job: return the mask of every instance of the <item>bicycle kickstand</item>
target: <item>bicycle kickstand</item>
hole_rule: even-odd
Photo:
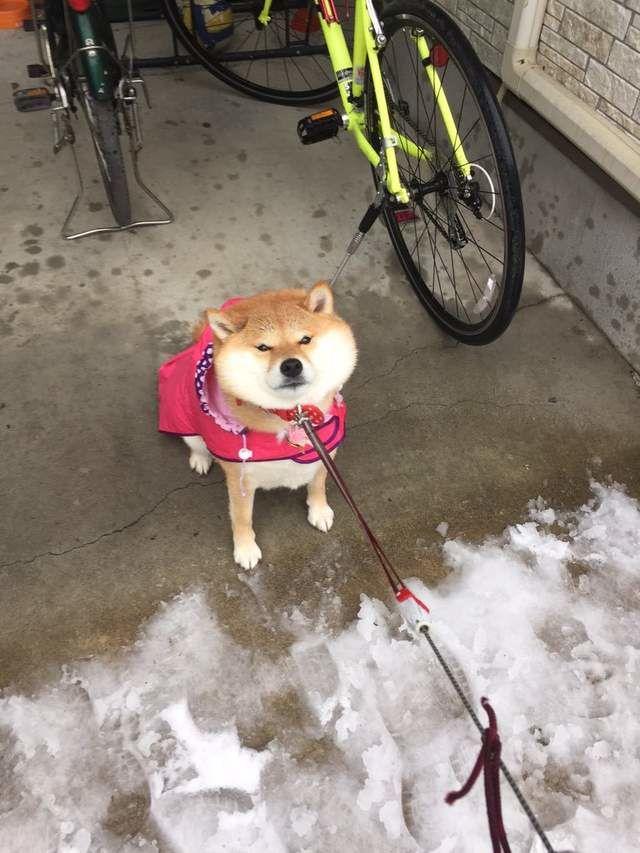
[[[378,217],[383,205],[386,191],[383,180],[381,181],[374,199],[367,209],[359,224],[358,229],[353,236],[347,247],[346,251],[330,282],[331,287],[333,287],[344,270],[348,262],[358,249],[366,235]]]

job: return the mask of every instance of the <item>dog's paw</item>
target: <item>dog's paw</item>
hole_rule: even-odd
[[[234,546],[234,559],[236,563],[246,570],[252,570],[258,563],[262,556],[261,550],[255,541]]]
[[[201,475],[207,474],[212,464],[213,456],[209,453],[203,453],[194,450],[190,453],[189,460],[190,469]]]
[[[323,532],[328,532],[332,527],[334,519],[334,512],[328,504],[323,505],[325,506],[314,507],[310,506],[308,510],[308,520],[311,525]]]

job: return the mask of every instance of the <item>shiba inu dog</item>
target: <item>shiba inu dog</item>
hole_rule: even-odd
[[[316,431],[328,449],[333,453],[344,437],[346,407],[339,391],[352,374],[358,354],[350,326],[334,312],[333,295],[328,283],[320,282],[307,291],[290,288],[229,301],[219,309],[208,309],[195,333],[195,344],[163,364],[159,372],[159,430],[182,436],[190,451],[189,464],[196,472],[206,475],[214,458],[225,472],[236,562],[245,569],[253,569],[261,558],[252,523],[255,489],[307,487],[308,521],[322,532],[331,529],[334,515],[326,499],[326,471],[301,428],[293,423],[295,407],[301,406],[313,415]]]

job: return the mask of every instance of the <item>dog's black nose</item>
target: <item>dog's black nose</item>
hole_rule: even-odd
[[[296,378],[302,373],[303,365],[299,359],[295,358],[288,358],[283,361],[280,366],[281,373],[288,378]]]

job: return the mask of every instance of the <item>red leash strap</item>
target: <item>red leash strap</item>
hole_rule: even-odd
[[[498,732],[496,715],[487,698],[483,697],[481,703],[486,712],[489,719],[489,726],[483,730],[482,739],[482,745],[474,766],[467,781],[460,790],[451,792],[446,795],[445,801],[450,805],[468,794],[473,787],[481,772],[484,772],[485,797],[488,821],[493,853],[511,853],[502,817],[500,789],[500,768],[501,742]]]
[[[402,580],[386,555],[383,549],[354,500],[343,478],[326,448],[314,431],[314,415],[317,411],[323,418],[319,421],[320,425],[324,418],[320,410],[313,406],[306,405],[287,410],[269,410],[283,419],[294,423],[303,428],[311,444],[339,489],[348,505],[356,517],[372,547],[383,569],[395,596],[405,588]],[[421,605],[426,610],[427,606]]]

